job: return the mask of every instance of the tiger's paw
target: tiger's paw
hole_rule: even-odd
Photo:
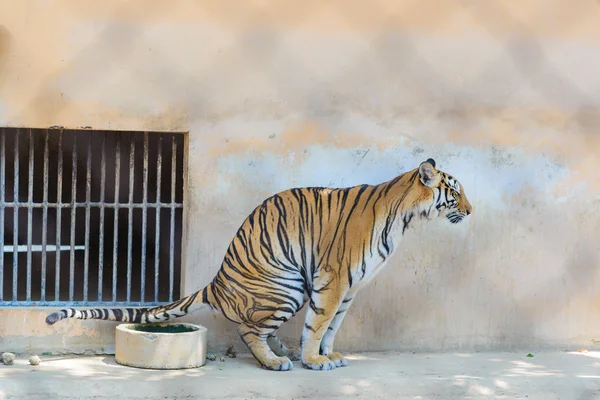
[[[288,348],[287,357],[292,361],[300,361],[301,359],[301,349],[298,347],[290,347]]]
[[[289,358],[284,356],[285,357],[274,357],[267,360],[261,365],[264,369],[276,371],[288,371],[293,369],[293,364]]]
[[[302,364],[305,368],[315,370],[322,370],[326,371],[336,369],[336,364],[331,360],[328,357],[321,355],[318,356],[310,357],[302,360]]]
[[[339,353],[337,352],[332,352],[334,353],[329,353],[327,357],[334,363],[336,367],[344,367],[348,365],[349,364],[348,360]]]

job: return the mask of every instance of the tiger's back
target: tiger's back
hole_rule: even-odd
[[[253,210],[242,224],[229,246],[221,268],[208,288],[208,303],[214,303],[227,318],[239,323],[252,322],[247,314],[240,315],[237,303],[242,298],[254,318],[260,320],[261,314],[252,303],[257,300],[262,306],[268,305],[272,307],[285,305],[293,314],[302,307],[312,290],[314,273],[318,267],[334,268],[333,263],[341,270],[347,267],[351,273],[344,274],[350,281],[355,273],[353,259],[363,252],[352,251],[357,242],[366,236],[365,232],[373,231],[375,224],[375,214],[369,206],[369,199],[363,195],[377,192],[378,186],[363,185],[344,189],[316,187],[290,189],[273,195]],[[360,247],[364,248],[366,243],[361,243]]]

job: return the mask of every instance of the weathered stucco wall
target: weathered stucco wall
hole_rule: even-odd
[[[0,126],[44,127],[54,125],[116,129],[189,131],[185,292],[190,293],[210,281],[219,267],[226,246],[245,216],[266,196],[291,186],[312,185],[342,186],[386,181],[429,157],[462,181],[475,211],[469,222],[455,228],[441,221],[411,234],[388,268],[359,296],[342,327],[335,344],[344,349],[405,349],[430,350],[591,346],[600,338],[599,244],[600,230],[600,109],[600,5],[597,1],[451,2],[432,0],[400,0],[311,2],[163,1],[29,1],[0,3]],[[0,345],[14,349],[103,350],[110,349],[113,324],[73,321],[51,328],[43,326],[43,312],[0,309]],[[233,344],[243,349],[232,324],[205,311],[186,319],[207,325],[212,349]],[[298,337],[302,324],[297,318],[282,329],[286,337]]]

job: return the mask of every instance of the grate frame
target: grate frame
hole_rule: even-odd
[[[184,148],[187,142],[186,133],[138,132],[20,128],[0,128],[0,307],[129,306],[150,306],[168,303],[179,297],[176,291],[175,272],[182,276],[181,247],[176,264],[176,240],[181,241],[183,234],[184,190],[187,171]],[[140,278],[138,300],[132,297],[134,257],[133,212],[141,212],[141,246],[138,253]],[[41,202],[34,199],[34,174],[39,174],[35,167],[36,147],[43,140],[43,191]],[[39,297],[32,296],[33,258],[34,253],[41,253],[40,282]],[[107,160],[109,153],[114,159],[114,201],[107,201]],[[160,262],[168,263],[168,298],[159,301]],[[90,272],[91,255],[90,248],[92,223],[97,223],[98,232],[95,277]],[[168,258],[161,257],[162,217],[168,214]],[[92,196],[92,158],[99,158],[99,195]],[[125,253],[126,259],[126,293],[119,293],[117,275]],[[70,155],[70,201],[63,201],[66,170],[64,160],[66,154]],[[106,252],[107,211],[113,211],[112,252]],[[56,163],[56,201],[49,200],[49,185],[50,165]],[[69,292],[61,291],[60,283],[64,257],[68,257]],[[122,158],[128,156],[127,202],[120,201],[124,175]],[[12,154],[12,200],[7,199],[7,154]],[[50,210],[56,215],[55,243],[48,243],[49,230],[48,217]],[[27,222],[25,243],[19,243],[19,216],[26,213]],[[84,238],[76,237],[78,211],[84,213]],[[70,217],[68,245],[63,243],[63,214]],[[128,147],[120,137],[111,148],[106,141],[109,135],[129,135]],[[142,179],[141,200],[134,200],[135,182]],[[153,276],[153,296],[148,296],[146,290],[149,271]],[[51,161],[49,146],[51,138],[57,142],[58,150]],[[76,270],[76,252],[83,252],[83,269]],[[82,297],[76,298],[75,281],[83,279]],[[55,257],[53,276],[48,276],[48,259],[51,254]],[[33,225],[33,214],[36,210],[42,213],[41,226]],[[71,153],[63,143],[67,131],[72,135]],[[110,300],[103,289],[105,279],[111,278]],[[92,137],[101,137],[101,148],[93,151]],[[112,261],[112,276],[106,277],[104,267],[107,261]],[[8,272],[12,272],[12,281],[8,294],[4,287]],[[119,227],[127,229],[127,243],[121,243]],[[154,248],[153,271],[148,266],[152,263],[147,254],[148,247]],[[33,235],[36,229],[41,229],[41,243],[34,243]],[[53,279],[55,295],[49,296],[47,283]],[[96,296],[90,294],[90,281],[96,279]],[[22,178],[27,180],[26,200],[20,186]],[[141,168],[136,168],[136,154],[139,150],[142,155]],[[12,271],[4,259],[7,253],[12,256]],[[150,166],[156,171],[154,182],[149,182]],[[154,212],[154,224],[148,225],[149,210]],[[14,134],[12,149],[7,144],[7,135]],[[150,159],[150,151],[153,143],[159,143],[153,150],[157,158]],[[156,190],[154,202],[148,196],[151,186]],[[166,163],[169,171],[170,185],[165,185]],[[6,243],[6,232],[12,230],[12,243]],[[18,288],[22,278],[26,280],[25,293]],[[164,199],[160,192],[170,188],[169,198]],[[122,227],[122,214],[127,213],[127,227]],[[149,231],[154,235],[154,244],[149,246]],[[20,261],[20,253],[25,253],[25,268]],[[22,167],[23,157],[27,157],[26,172]],[[82,141],[85,151],[80,151],[77,141]],[[83,200],[77,198],[81,191],[86,192]],[[99,218],[92,220],[92,212],[98,212]],[[12,227],[6,217],[12,212]],[[177,236],[175,226],[177,221],[181,229]],[[170,144],[170,156],[163,154]],[[82,166],[85,179],[80,179]]]

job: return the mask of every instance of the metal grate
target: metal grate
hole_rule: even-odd
[[[179,285],[183,203],[184,134],[146,132],[112,132],[81,130],[4,128],[0,132],[0,289],[0,306],[34,306],[151,305],[165,303],[179,297]]]

